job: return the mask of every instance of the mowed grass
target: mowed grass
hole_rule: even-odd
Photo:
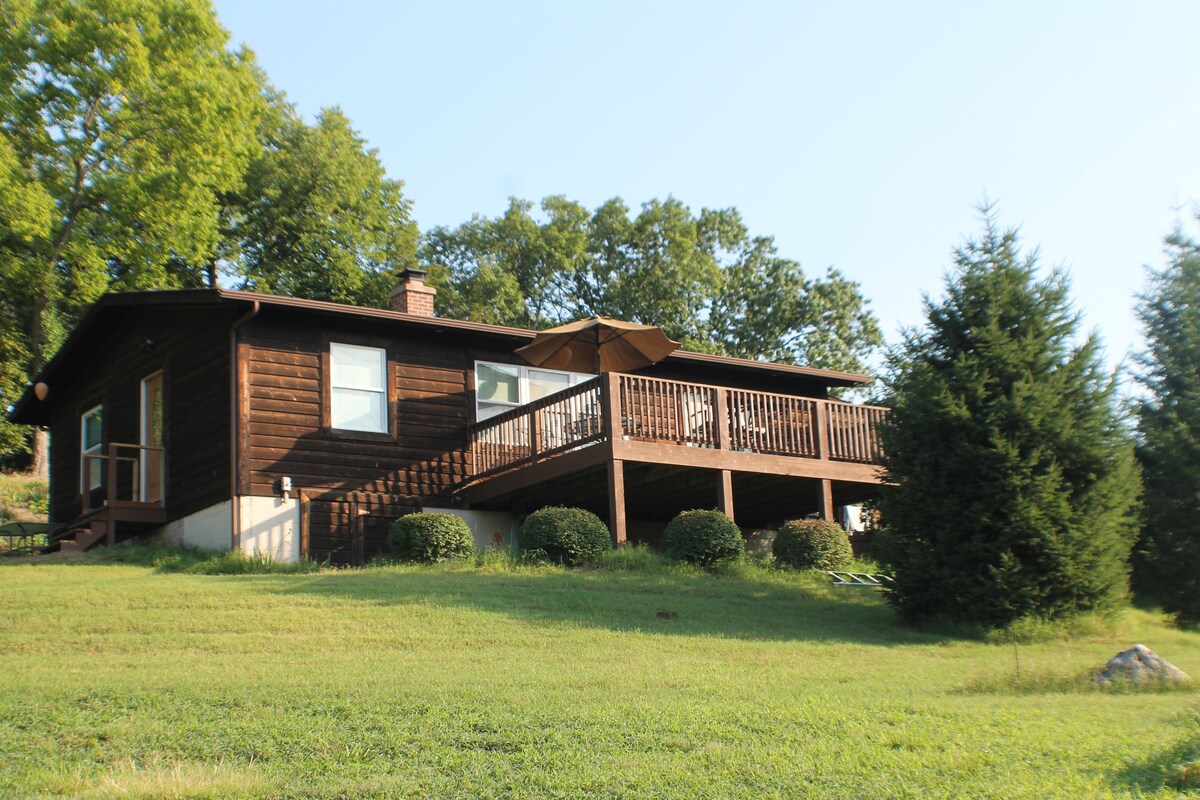
[[[110,798],[640,797],[708,798],[1175,797],[1180,763],[1200,755],[1200,698],[1196,691],[1098,693],[1077,678],[1129,644],[1143,642],[1185,670],[1200,675],[1200,637],[1168,628],[1151,612],[1128,611],[1107,634],[1013,646],[961,639],[903,628],[872,590],[834,589],[819,577],[748,570],[720,577],[677,569],[639,572],[393,567],[287,575],[192,576],[121,564],[57,564],[45,562],[0,565],[0,796]]]

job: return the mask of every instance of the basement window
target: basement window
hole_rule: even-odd
[[[388,400],[386,376],[387,357],[385,349],[338,343],[330,343],[329,355],[330,367],[330,428],[386,434],[388,430]]]

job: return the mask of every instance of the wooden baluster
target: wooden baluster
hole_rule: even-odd
[[[527,414],[528,422],[527,424],[529,441],[529,458],[533,461],[538,460],[538,456],[543,447],[543,437],[544,433],[543,428],[544,421],[542,412],[538,410],[532,410]]]

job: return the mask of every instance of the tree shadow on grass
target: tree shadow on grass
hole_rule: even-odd
[[[1171,747],[1163,750],[1143,761],[1130,764],[1113,776],[1114,787],[1120,790],[1142,792],[1151,794],[1166,790],[1200,790],[1200,713],[1192,711],[1189,726],[1193,733]]]
[[[799,582],[762,582],[706,575],[656,574],[572,571],[493,573],[414,568],[294,576],[277,584],[279,593],[298,593],[384,605],[413,605],[469,608],[502,615],[537,625],[570,625],[614,631],[772,641],[814,641],[884,645],[950,642],[952,637],[902,626],[877,593],[866,589],[807,586]]]

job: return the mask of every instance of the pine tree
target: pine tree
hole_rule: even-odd
[[[1141,299],[1138,310],[1146,335],[1148,351],[1140,357],[1140,380],[1148,392],[1138,407],[1139,446],[1138,456],[1143,468],[1145,489],[1142,538],[1135,561],[1137,586],[1146,588],[1186,625],[1200,625],[1200,245],[1179,232],[1168,238],[1169,265],[1161,271],[1151,273],[1149,290]]]
[[[910,332],[889,357],[892,423],[884,432],[885,465],[891,482],[883,497],[883,515],[889,529],[883,556],[896,577],[888,599],[906,620],[920,620],[938,616],[997,628],[1023,617],[1057,618],[1088,610],[1111,610],[1127,593],[1127,560],[1135,534],[1136,476],[1131,443],[1115,410],[1115,379],[1104,371],[1097,337],[1076,338],[1080,320],[1069,303],[1067,277],[1058,269],[1039,280],[1037,252],[1022,256],[1016,230],[999,231],[991,207],[984,207],[984,234],[957,249],[944,300],[926,300],[926,325]]]

